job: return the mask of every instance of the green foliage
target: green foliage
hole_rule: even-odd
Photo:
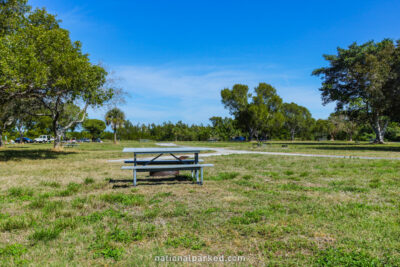
[[[0,36],[2,36],[10,34],[19,28],[23,24],[24,20],[24,15],[30,10],[30,6],[27,5],[27,0],[2,0],[0,3]]]
[[[398,119],[398,105],[393,104],[400,99],[400,94],[398,91],[400,72],[398,66],[400,63],[400,40],[397,43],[392,40],[386,39],[376,43],[372,41],[359,45],[354,43],[346,49],[340,48],[337,49],[337,55],[324,55],[324,58],[329,62],[330,66],[317,69],[313,71],[313,75],[321,76],[323,81],[320,89],[324,103],[336,102],[338,110],[346,109],[354,117],[365,122],[369,122],[376,134],[376,142],[382,143],[388,122],[390,117],[394,119]]]
[[[241,136],[242,134],[240,130],[236,127],[235,122],[233,119],[225,117],[226,118],[217,117],[215,116],[210,118],[210,120],[212,124],[212,137],[222,141],[228,141],[237,136]]]
[[[295,135],[299,133],[304,132],[311,129],[314,122],[310,113],[307,108],[298,105],[292,102],[293,103],[284,103],[282,106],[283,113],[285,120],[285,124],[284,122],[285,127],[289,130],[291,137],[292,142],[295,138]]]
[[[13,31],[5,30],[7,36],[0,36],[0,84],[2,85],[1,98],[5,99],[23,101],[30,100],[29,104],[25,104],[25,109],[30,108],[37,114],[45,115],[52,118],[51,128],[56,138],[55,147],[59,144],[61,136],[69,129],[82,121],[85,117],[88,106],[97,107],[112,98],[114,90],[105,86],[107,72],[101,67],[91,63],[87,54],[82,53],[80,42],[72,42],[68,31],[61,28],[55,16],[48,13],[43,9],[30,10],[22,7],[17,9],[22,12],[15,12],[16,16],[21,23],[11,23],[17,26]],[[84,107],[82,109],[77,105],[83,103]]]
[[[116,141],[116,137],[117,129],[123,127],[123,126],[125,119],[125,114],[119,109],[115,107],[107,112],[105,116],[105,120],[107,125],[111,125],[112,128],[114,133],[114,144]]]
[[[85,130],[89,132],[92,139],[94,139],[99,138],[104,130],[105,130],[106,126],[105,122],[101,120],[93,119],[87,119],[83,122],[82,126],[83,126]]]
[[[254,90],[254,95],[248,93],[248,85],[236,84],[230,89],[226,88],[221,91],[222,102],[224,105],[234,117],[237,125],[242,131],[247,133],[250,141],[253,137],[267,139],[265,138],[270,137],[276,128],[280,128],[283,124],[284,118],[281,111],[282,99],[277,94],[275,88],[268,84],[264,83],[260,83]]]

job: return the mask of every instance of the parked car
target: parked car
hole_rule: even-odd
[[[55,140],[54,139],[52,136],[48,135],[43,135],[39,136],[40,137],[34,139],[34,142],[37,143],[49,143]]]
[[[26,137],[23,137],[23,143],[32,143],[35,142],[31,139]],[[20,140],[20,138],[16,138],[15,141],[15,143],[21,143]]]
[[[93,142],[102,143],[104,142],[99,138],[96,138],[96,140],[95,138]]]
[[[77,141],[78,143],[82,143],[91,142],[91,140],[87,138],[81,138],[83,139],[78,139]]]
[[[231,140],[233,141],[237,141],[241,142],[246,141],[246,138],[242,136],[238,136],[236,137],[235,137]]]

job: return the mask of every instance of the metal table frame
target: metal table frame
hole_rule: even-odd
[[[124,148],[123,151],[125,153],[133,153],[133,162],[134,166],[137,166],[137,155],[142,154],[159,154],[154,157],[142,166],[145,166],[151,163],[155,163],[158,158],[165,154],[169,154],[170,155],[183,164],[185,163],[174,154],[181,153],[194,153],[194,164],[199,164],[199,152],[209,150],[208,148],[188,147],[176,147],[160,148],[154,147],[152,148]],[[134,186],[136,186],[136,170],[134,170],[134,182]],[[196,178],[198,182],[199,171],[195,170]],[[192,178],[194,174],[192,170]]]

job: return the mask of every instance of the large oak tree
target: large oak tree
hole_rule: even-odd
[[[112,98],[114,90],[106,85],[107,72],[100,66],[91,63],[87,54],[82,53],[80,41],[72,42],[68,31],[60,27],[59,22],[54,15],[49,14],[42,8],[22,15],[24,22],[15,29],[0,37],[0,102],[11,101],[16,98],[29,100],[31,108],[36,108],[35,116],[49,116],[52,120],[52,128],[55,138],[54,147],[61,145],[61,138],[67,130],[84,121],[88,107],[96,108]],[[75,113],[71,113],[71,105],[80,107]]]
[[[351,114],[363,115],[365,121],[368,121],[376,134],[375,143],[383,143],[385,131],[391,117],[395,116],[393,110],[398,104],[393,99],[399,100],[399,82],[400,70],[399,43],[388,39],[376,43],[372,41],[359,45],[354,43],[346,49],[338,48],[337,55],[324,55],[324,58],[329,62],[329,66],[314,70],[313,74],[321,77],[323,81],[320,89],[324,103],[336,102],[338,111],[351,107],[352,111]]]

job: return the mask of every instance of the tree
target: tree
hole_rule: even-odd
[[[258,138],[270,136],[273,129],[281,126],[283,122],[283,116],[281,112],[282,99],[277,94],[275,88],[268,84],[264,83],[260,83],[254,90],[254,95],[249,93],[248,92],[248,85],[235,84],[231,90],[226,88],[221,91],[222,102],[234,117],[237,125],[243,132],[247,132],[250,141],[254,137]]]
[[[332,125],[331,124],[328,120],[320,119],[318,119],[315,123],[313,128],[314,136],[319,139],[323,139],[330,135],[330,129]]]
[[[337,134],[343,130],[343,121],[339,114],[337,113],[332,113],[328,118],[327,129],[331,138],[330,140],[333,141],[335,140]]]
[[[107,126],[111,125],[112,130],[113,128],[114,138],[114,144],[116,144],[117,140],[117,134],[116,136],[117,130],[117,129],[122,127],[124,124],[125,118],[125,114],[121,110],[117,108],[113,108],[106,113],[105,118],[105,119]]]
[[[83,123],[82,125],[84,129],[90,133],[92,140],[96,140],[95,139],[100,137],[101,133],[102,134],[106,127],[106,125],[104,121],[96,119],[86,119]]]
[[[353,110],[357,107],[358,112],[365,115],[365,120],[369,122],[376,135],[375,143],[384,143],[384,136],[389,120],[390,116],[393,116],[393,106],[395,105],[392,100],[393,96],[398,95],[399,85],[400,70],[399,41],[395,44],[392,40],[386,39],[377,43],[371,41],[361,45],[354,43],[346,49],[338,48],[337,55],[324,55],[324,58],[329,62],[330,66],[317,69],[313,71],[313,75],[321,76],[323,80],[321,90],[324,104],[331,102],[336,102],[338,110],[344,110],[352,105]]]
[[[236,136],[241,135],[241,132],[235,126],[235,121],[231,118],[226,118],[228,117],[223,118],[214,116],[209,119],[211,121],[212,127],[212,136],[221,140],[227,141]]]
[[[41,63],[45,65],[48,70],[45,81],[36,91],[38,97],[36,98],[46,111],[46,114],[52,118],[52,127],[55,137],[54,147],[59,147],[62,137],[68,129],[79,123],[83,122],[86,116],[86,111],[89,106],[94,108],[100,106],[105,102],[112,98],[113,89],[103,87],[106,82],[106,72],[102,67],[91,64],[87,54],[83,54],[81,50],[81,44],[78,42],[71,42],[68,31],[59,27],[59,23],[54,16],[49,14],[44,10],[37,10],[28,17],[32,25],[29,30],[29,37],[34,40],[35,52]],[[78,112],[72,114],[68,107],[75,106],[79,106],[80,102],[83,106]]]
[[[357,132],[358,128],[358,124],[356,119],[354,116],[353,118],[349,116],[346,112],[338,112],[336,115],[337,120],[339,125],[340,125],[339,128],[346,133],[349,139],[349,141],[353,141],[353,137]]]
[[[298,105],[292,102],[293,103],[284,103],[282,107],[283,113],[285,120],[285,127],[289,130],[292,142],[293,141],[294,141],[296,133],[297,133],[308,128],[311,123],[312,118],[311,114],[308,110],[307,108]]]
[[[36,108],[35,115],[52,117],[52,130],[55,137],[54,147],[58,147],[61,143],[61,138],[67,130],[75,125],[84,121],[88,107],[97,108],[112,98],[114,90],[106,86],[106,79],[107,73],[101,66],[93,65],[89,60],[88,55],[82,53],[80,42],[71,42],[69,32],[59,26],[59,22],[54,15],[49,14],[43,9],[38,9],[23,15],[22,23],[11,33],[0,38],[0,87],[1,99],[23,99],[36,100],[31,102],[32,106]],[[72,114],[69,108],[73,106],[82,107],[74,110],[78,113]]]

